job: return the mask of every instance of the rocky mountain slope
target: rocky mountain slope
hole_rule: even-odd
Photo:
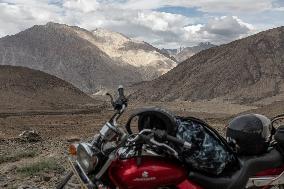
[[[0,112],[6,112],[40,110],[56,110],[68,108],[81,108],[86,106],[90,106],[96,103],[94,100],[69,83],[49,74],[39,71],[23,67],[12,66],[8,66],[0,66]]]
[[[161,51],[165,54],[167,54],[175,60],[179,62],[181,62],[189,58],[195,54],[203,50],[205,50],[217,46],[209,42],[202,42],[198,44],[198,45],[190,47],[181,47],[177,49],[161,49]]]
[[[160,50],[145,42],[133,40],[119,33],[113,32],[103,29],[97,29],[93,31],[91,36],[81,31],[78,31],[81,37],[84,38],[97,46],[101,50],[113,59],[122,63],[133,66],[141,73],[143,80],[151,80],[165,73],[176,66],[176,62],[169,57],[165,54],[163,54]]]
[[[184,48],[174,56],[175,58],[178,62],[182,62],[199,52],[203,50],[204,50],[217,46],[213,44],[212,44],[209,42],[203,42],[205,43],[200,43],[197,45],[192,47],[188,47]]]
[[[164,54],[168,54],[168,55],[173,57],[181,50],[179,49],[168,49],[162,48],[161,50]]]
[[[156,51],[153,51],[153,47],[144,43],[131,43],[131,40],[129,39],[123,43],[120,38],[112,39],[113,46],[118,47],[114,44],[120,44],[119,48],[124,49],[113,55],[108,50],[111,43],[103,44],[109,46],[104,49],[100,44],[110,39],[109,35],[99,37],[88,31],[78,27],[72,27],[65,25],[53,23],[49,23],[45,25],[38,25],[12,36],[7,36],[0,39],[0,65],[12,65],[23,66],[43,71],[50,74],[54,75],[71,83],[85,92],[92,93],[96,92],[101,88],[112,88],[120,84],[128,85],[127,84],[155,78],[175,66],[173,61]],[[126,54],[130,53],[133,56],[128,56],[128,62],[122,58],[116,57],[123,52]],[[149,70],[149,76],[145,75],[145,70]],[[151,50],[147,50],[147,48],[152,48]],[[135,53],[136,51],[141,53]]]
[[[205,100],[217,98],[217,99],[226,100],[243,103],[249,103],[277,95],[283,92],[284,86],[284,27],[280,27],[262,32],[243,39],[237,40],[227,44],[205,50],[191,57],[166,74],[151,82],[144,83],[136,87],[137,91],[134,96],[141,99],[164,100],[173,100],[177,99],[186,100]]]

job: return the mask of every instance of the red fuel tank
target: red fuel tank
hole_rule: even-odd
[[[121,160],[117,160],[112,163],[110,167],[108,172],[109,176],[114,184],[120,188],[127,189],[152,189],[163,186],[175,186],[181,183],[187,179],[187,173],[185,169],[180,165],[175,163],[168,160],[164,160],[158,157],[148,156],[143,156],[142,158],[141,165],[138,166],[136,159],[138,158],[133,158]]]

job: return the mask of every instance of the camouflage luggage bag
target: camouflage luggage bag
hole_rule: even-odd
[[[190,143],[194,144],[195,148],[190,150],[179,147],[176,147],[181,156],[184,161],[191,169],[201,172],[213,175],[218,175],[222,173],[226,167],[233,165],[236,160],[234,153],[227,143],[224,138],[219,135],[216,131],[204,122],[196,118],[190,117],[185,118],[177,117],[177,130],[176,137],[184,140]]]

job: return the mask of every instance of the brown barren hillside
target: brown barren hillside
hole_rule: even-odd
[[[201,51],[204,50],[217,46],[213,44],[212,44],[209,42],[202,42],[195,46],[191,47],[187,47],[183,49],[178,53],[174,56],[177,61],[182,62]]]
[[[56,110],[70,108],[81,108],[85,106],[90,106],[96,102],[91,98],[69,83],[54,76],[47,74],[43,72],[22,67],[6,66],[0,66],[0,112],[16,112],[20,111],[41,110]]]
[[[283,92],[284,76],[284,27],[280,27],[256,34],[249,37],[203,51],[188,59],[169,72],[154,81],[144,83],[135,87],[138,89],[134,96],[140,99],[163,100],[173,100],[177,99],[184,100],[206,100],[215,98],[229,100],[234,102],[249,103],[273,96]]]
[[[102,29],[98,29],[92,32],[79,27],[60,24],[50,22],[45,25],[36,25],[15,35],[0,38],[0,65],[7,65],[22,66],[43,71],[50,74],[54,75],[71,83],[85,92],[90,93],[95,93],[104,88],[110,89],[120,84],[126,85],[145,80],[151,80],[163,74],[176,66],[176,62],[167,57],[151,45],[144,42],[133,40],[118,33]]]
[[[54,75],[71,83],[82,90],[86,92],[92,93],[102,86],[111,88],[120,84],[125,84],[130,82],[141,81],[141,75],[137,72],[136,72],[134,67],[130,65],[120,65],[120,63],[112,59],[105,53],[92,43],[78,35],[78,31],[92,35],[89,31],[76,27],[71,27],[66,25],[53,23],[49,23],[45,25],[37,25],[30,28],[15,35],[5,37],[0,39],[0,65],[4,65],[23,66],[42,71]]]
[[[123,35],[119,33],[110,31],[105,29],[100,28],[93,31],[91,35],[87,35],[86,32],[78,32],[81,37],[84,38],[94,44],[113,59],[118,61],[125,65],[129,65],[134,66],[136,71],[142,75],[142,80],[151,80],[156,78],[165,73],[176,66],[175,60],[172,60],[171,57],[166,54],[163,54],[160,50],[145,42],[132,39]]]

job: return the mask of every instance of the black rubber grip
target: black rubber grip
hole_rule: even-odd
[[[143,135],[143,134],[139,136],[140,138],[141,140],[142,138],[142,141],[149,144],[150,142],[151,137],[146,135]]]
[[[183,146],[185,141],[179,139],[170,135],[167,135],[166,138],[167,140],[179,145],[182,145]]]
[[[176,144],[180,145],[184,145],[185,141],[179,139],[173,136],[167,134],[167,132],[163,130],[155,130],[154,132],[155,136],[162,140],[167,140]]]
[[[120,97],[124,97],[124,90],[123,86],[119,86],[118,90],[119,96]]]

